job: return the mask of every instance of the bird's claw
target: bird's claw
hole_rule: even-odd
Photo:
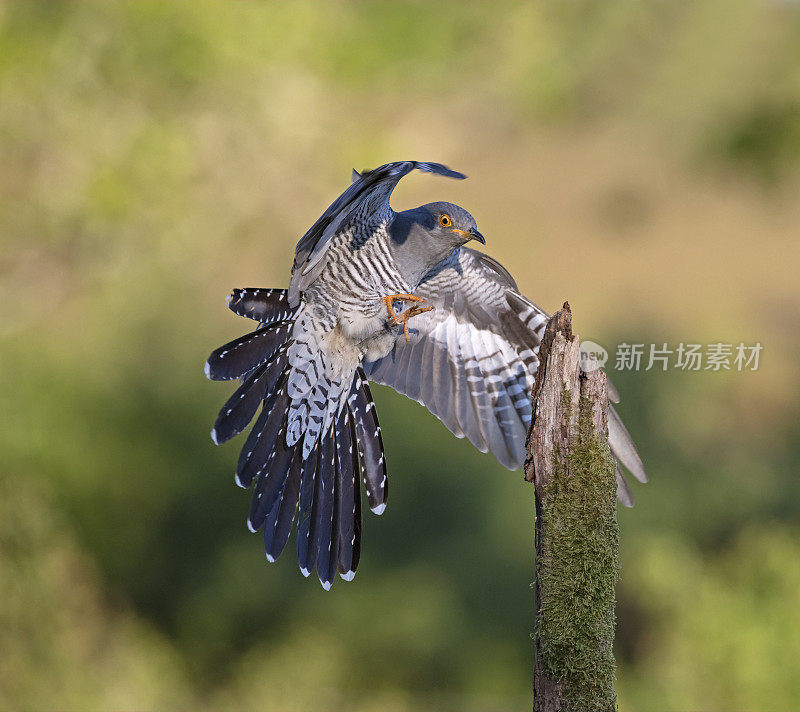
[[[405,340],[409,342],[408,320],[415,316],[432,310],[433,306],[422,306],[424,299],[415,295],[407,294],[396,294],[387,296],[383,298],[391,323],[395,325],[403,325]],[[394,310],[394,303],[397,301],[409,301],[414,303],[398,315]]]

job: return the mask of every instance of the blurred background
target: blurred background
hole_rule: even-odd
[[[276,565],[266,564],[262,540],[244,527],[250,498],[232,482],[240,440],[216,449],[207,434],[231,387],[205,380],[202,367],[209,350],[251,328],[224,307],[233,286],[286,286],[295,242],[359,170],[402,158],[443,162],[471,176],[464,183],[413,174],[394,193],[397,210],[440,198],[464,205],[475,215],[492,254],[511,269],[524,292],[550,312],[570,300],[578,333],[607,347],[625,343],[763,343],[758,372],[609,371],[624,399],[619,407],[652,476],[632,510],[621,508],[622,574],[618,589],[618,693],[623,710],[800,710],[800,432],[797,355],[800,344],[800,7],[789,0],[708,0],[703,2],[395,3],[110,3],[0,2],[0,708],[19,710],[518,710],[531,705],[532,487],[452,436],[421,407],[376,386],[392,483],[389,507],[380,519],[366,513],[359,576],[327,592],[299,574],[292,543]]]

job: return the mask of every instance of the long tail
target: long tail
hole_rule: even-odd
[[[292,342],[292,331],[298,310],[289,306],[285,289],[236,289],[229,299],[229,307],[236,313],[260,322],[256,330],[212,352],[204,372],[212,380],[241,379],[241,384],[220,411],[210,437],[219,445],[243,431],[261,408],[261,412],[247,438],[237,464],[235,483],[244,488],[254,487],[247,527],[254,532],[263,529],[267,559],[274,562],[286,546],[298,512],[297,539],[298,562],[305,577],[315,568],[323,588],[329,589],[337,572],[346,580],[354,578],[360,557],[361,511],[359,474],[363,480],[370,507],[378,515],[385,509],[388,490],[383,445],[375,407],[364,372],[359,368],[355,374],[346,401],[304,458],[304,439],[287,436],[291,368],[288,355]]]

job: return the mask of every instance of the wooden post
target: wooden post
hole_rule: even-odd
[[[548,322],[539,353],[540,362],[533,391],[533,418],[528,437],[525,479],[535,485],[535,617],[534,712],[604,712],[617,709],[613,684],[616,669],[613,656],[615,585],[618,573],[615,466],[607,442],[607,389],[605,373],[599,368],[587,373],[580,370],[579,339],[572,334],[570,306],[567,302]]]

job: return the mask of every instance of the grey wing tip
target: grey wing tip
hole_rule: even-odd
[[[406,163],[411,165],[411,167],[425,172],[429,172],[446,177],[460,180],[467,179],[466,175],[458,171],[456,171],[443,164],[434,162],[411,161]]]
[[[634,496],[624,476],[621,465],[616,461],[616,495],[618,500],[626,507],[630,508],[634,506]]]
[[[609,443],[613,453],[620,461],[625,468],[629,470],[638,481],[646,483],[648,479],[643,464],[630,435],[613,407],[609,407],[608,417]]]
[[[467,178],[467,175],[461,172],[450,169],[445,166],[442,166],[442,170],[439,172],[442,176],[450,178],[459,180],[463,180]]]

